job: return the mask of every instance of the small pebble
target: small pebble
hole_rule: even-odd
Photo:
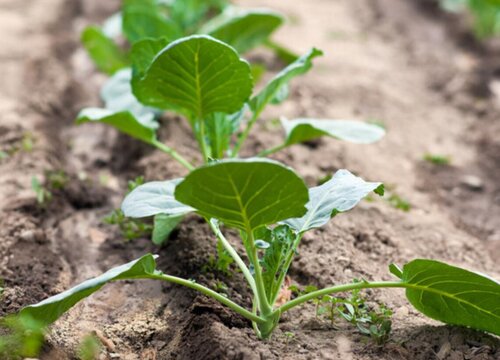
[[[461,180],[461,184],[465,186],[471,190],[478,191],[479,191],[483,190],[484,186],[484,184],[482,180],[478,177],[473,175],[465,175]]]

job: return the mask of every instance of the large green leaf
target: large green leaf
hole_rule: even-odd
[[[146,217],[159,214],[164,214],[174,216],[182,216],[190,212],[194,211],[194,209],[181,203],[174,198],[174,192],[176,187],[183,179],[180,178],[167,181],[156,181],[147,183],[139,186],[127,195],[122,204],[121,208],[125,216],[136,218]]]
[[[123,18],[122,23],[124,34],[131,43],[147,38],[166,38],[170,40],[175,40],[181,36],[181,32],[177,25],[172,21],[163,16],[160,11],[158,6],[154,0],[125,0],[124,3],[122,13]]]
[[[153,108],[142,105],[135,97],[132,92],[131,82],[132,78],[131,69],[127,68],[121,70],[116,73],[106,82],[101,91],[101,97],[105,104],[105,108],[116,113],[124,111],[129,111],[137,120],[141,124],[152,129],[156,129],[160,126],[156,120],[159,111]]]
[[[336,213],[348,211],[354,207],[366,196],[371,192],[375,190],[379,194],[383,192],[383,187],[381,183],[373,182],[367,182],[346,170],[338,170],[331,179],[322,185],[309,189],[309,201],[306,205],[307,209],[307,213],[302,217],[298,218],[288,219],[283,222],[290,226],[298,232],[302,233],[313,228],[317,228],[326,224]]]
[[[229,7],[224,12],[207,23],[198,32],[208,34],[232,46],[240,53],[244,53],[265,42],[274,31],[283,24],[284,18],[278,13],[268,10],[247,10],[234,7]]]
[[[28,306],[22,309],[20,313],[21,316],[28,316],[35,320],[47,325],[51,324],[72,307],[81,300],[89,296],[98,290],[107,283],[118,280],[139,279],[146,279],[151,277],[155,272],[156,265],[154,255],[148,254],[139,259],[112,269],[97,277],[86,281],[68,290],[34,305]]]
[[[90,57],[99,69],[104,72],[111,75],[120,69],[126,67],[128,62],[126,55],[120,48],[97,27],[93,26],[85,28],[81,36],[81,40]]]
[[[200,120],[215,112],[220,112],[230,114],[240,110],[249,97],[253,87],[250,68],[247,62],[241,59],[233,48],[211,37],[203,35],[198,35],[180,39],[170,44],[157,55],[141,79],[134,81],[134,93],[141,102],[148,105],[164,109],[174,109],[181,111],[191,119]]]
[[[403,269],[402,281],[406,284],[406,296],[413,306],[424,314],[434,319],[445,322],[450,324],[468,326],[500,335],[500,283],[482,275],[436,261],[418,259],[406,264]]]
[[[302,56],[297,60],[288,66],[279,73],[255,96],[250,100],[250,107],[254,113],[260,113],[265,107],[269,103],[274,99],[283,86],[285,86],[296,76],[306,73],[312,66],[312,61],[316,56],[321,56],[323,52],[317,49],[313,48],[306,54]]]
[[[286,144],[290,145],[307,141],[323,136],[329,136],[337,139],[349,141],[354,143],[365,144],[369,144],[380,140],[385,134],[385,130],[379,126],[365,123],[359,121],[318,119],[304,119],[288,120],[282,117],[281,123],[285,130],[286,134]]]
[[[199,168],[190,173],[175,189],[175,198],[179,201],[195,208],[206,217],[218,219],[227,225],[236,227],[248,232],[261,226],[275,223],[288,218],[302,216],[306,210],[305,205],[308,199],[308,191],[302,179],[296,175],[294,171],[279,163],[264,159],[248,159],[244,160],[227,160]]]
[[[132,137],[140,140],[149,144],[154,145],[157,140],[155,130],[140,123],[134,115],[130,111],[114,112],[111,110],[99,108],[84,108],[78,115],[76,121],[77,124],[82,124],[88,122],[98,122],[107,124],[113,126],[118,130]]]

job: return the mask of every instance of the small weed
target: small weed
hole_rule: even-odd
[[[435,165],[449,165],[451,162],[451,158],[448,156],[439,155],[427,153],[427,154],[424,155],[423,159],[426,161]]]
[[[41,183],[37,177],[32,177],[31,184],[31,186],[33,190],[36,194],[37,202],[42,207],[47,205],[52,199],[52,193]]]
[[[406,200],[402,198],[398,195],[394,193],[392,194],[391,194],[387,200],[390,205],[397,209],[407,212],[411,210],[411,204]]]
[[[78,358],[81,360],[97,360],[102,348],[102,342],[94,335],[90,334],[85,336],[79,346],[78,353]]]

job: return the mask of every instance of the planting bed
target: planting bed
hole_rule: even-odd
[[[288,117],[349,118],[383,121],[388,135],[376,145],[352,145],[326,138],[288,149],[272,157],[292,166],[311,186],[338,169],[346,168],[367,180],[384,182],[388,188],[386,198],[396,195],[412,204],[408,213],[396,208],[383,198],[363,202],[347,215],[339,215],[325,227],[306,234],[290,273],[292,283],[323,287],[357,278],[390,279],[386,265],[392,262],[402,264],[414,258],[433,258],[500,278],[500,87],[500,44],[492,41],[480,44],[473,39],[462,18],[445,14],[431,1],[389,0],[297,0],[285,2],[242,0],[242,6],[269,6],[286,14],[291,21],[276,36],[301,54],[313,44],[325,52],[310,73],[292,83],[290,100],[265,112],[267,119],[283,114]],[[0,90],[0,149],[12,153],[0,162],[0,276],[6,289],[0,300],[0,315],[12,313],[115,266],[150,252],[159,254],[158,265],[162,271],[213,286],[220,280],[229,286],[228,295],[250,308],[242,276],[209,275],[204,268],[216,246],[208,225],[196,216],[188,216],[161,250],[145,238],[126,242],[115,227],[102,224],[102,218],[120,205],[128,181],[144,173],[146,180],[162,180],[186,175],[186,170],[164,154],[118,134],[110,128],[93,124],[73,125],[79,108],[100,104],[96,94],[106,78],[97,73],[79,43],[79,34],[85,25],[99,22],[118,8],[119,1],[75,0],[33,0],[26,4],[7,0],[0,5],[0,28],[7,43],[0,50],[4,76]],[[72,359],[83,336],[95,332],[104,344],[103,359],[500,359],[499,338],[466,329],[445,326],[419,315],[409,304],[400,290],[367,290],[372,300],[385,303],[394,311],[392,340],[380,347],[341,321],[335,329],[329,322],[316,319],[313,304],[295,309],[283,316],[280,326],[269,342],[256,339],[249,322],[214,301],[183,287],[147,281],[111,284],[70,311],[53,326],[42,359]],[[164,118],[160,138],[191,159],[199,156],[187,125],[179,118]],[[67,186],[53,192],[53,201],[41,209],[31,188],[32,175],[41,178],[46,170],[63,170],[70,179]],[[255,132],[242,155],[279,143],[282,129],[269,121],[257,125],[266,131]],[[271,55],[259,50],[249,56],[275,71],[283,65]],[[450,155],[451,165],[439,166],[423,161],[425,153]]]

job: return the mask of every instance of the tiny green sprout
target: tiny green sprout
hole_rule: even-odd
[[[291,169],[277,162],[265,159],[252,158],[225,160],[209,164],[192,171],[185,179],[173,179],[167,184],[174,192],[165,192],[165,182],[146,183],[129,194],[121,206],[125,214],[140,217],[160,213],[170,216],[189,213],[195,213],[204,218],[223,247],[245,279],[248,290],[244,303],[252,303],[252,308],[246,308],[234,301],[228,296],[195,281],[166,274],[156,269],[156,256],[148,254],[136,260],[118,267],[38,304],[25,307],[20,313],[48,325],[56,320],[79,301],[97,291],[110,282],[133,279],[154,279],[188,287],[216,300],[248,320],[258,338],[268,339],[279,324],[284,313],[315,299],[325,302],[340,293],[353,293],[338,304],[341,316],[381,343],[387,338],[391,327],[390,312],[384,308],[370,312],[359,292],[363,289],[378,288],[403,288],[408,301],[419,311],[432,318],[449,324],[466,326],[500,335],[500,309],[497,304],[500,297],[500,284],[491,278],[434,260],[418,259],[409,262],[400,269],[391,264],[390,270],[397,278],[390,281],[357,281],[345,284],[336,284],[320,289],[311,288],[293,298],[282,301],[280,294],[284,287],[290,289],[285,280],[292,264],[304,233],[328,224],[334,214],[339,215],[353,208],[368,194],[381,189],[381,183],[367,182],[345,170],[339,170],[327,183],[308,189],[303,180]],[[239,230],[241,246],[237,246],[224,236],[221,226]],[[260,239],[270,246],[258,246]],[[135,192],[142,188],[145,192]]]
[[[33,150],[34,144],[33,134],[29,132],[25,132],[21,141],[21,149],[26,152],[30,152]]]
[[[69,179],[67,175],[64,171],[65,170],[49,170],[45,172],[46,181],[50,190],[60,190],[64,188],[67,184],[69,180]]]
[[[7,152],[3,151],[0,150],[0,160],[1,160],[5,159],[9,157],[9,154]]]
[[[387,199],[388,203],[395,208],[405,212],[407,212],[411,210],[411,204],[406,200],[399,196],[398,194],[392,193]]]
[[[295,337],[295,333],[288,331],[287,331],[283,333],[283,334],[285,338],[285,347],[288,348],[289,344]]]
[[[120,209],[115,209],[107,216],[102,219],[103,223],[110,225],[117,225],[123,237],[127,240],[132,240],[144,237],[151,235],[153,228],[152,224],[148,224],[143,221],[136,219],[127,218]]]
[[[451,158],[448,156],[438,155],[436,154],[426,153],[423,158],[426,161],[435,165],[449,165],[451,162]]]
[[[40,206],[44,206],[48,204],[47,203],[51,201],[53,196],[51,192],[40,182],[38,178],[34,176],[31,181],[31,186],[36,195],[37,202]]]
[[[141,220],[126,217],[121,209],[115,209],[102,220],[105,224],[112,225],[117,225],[122,235],[127,241],[149,236],[153,233],[153,225],[147,223]],[[144,184],[144,176],[139,176],[132,180],[129,180],[127,185],[128,189],[127,195],[136,188]]]
[[[79,346],[78,353],[78,358],[81,360],[97,360],[103,346],[101,342],[97,336],[92,334],[87,334],[82,340]]]

